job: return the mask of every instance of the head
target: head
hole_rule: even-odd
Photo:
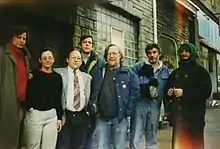
[[[184,43],[186,44],[182,44],[179,49],[178,52],[179,58],[180,56],[180,61],[189,61],[196,62],[196,54],[197,56],[196,52],[196,48],[193,44],[189,43]]]
[[[82,36],[81,36],[80,40],[79,45],[81,49],[81,52],[89,54],[91,52],[93,45],[93,37],[90,35],[84,35]]]
[[[82,57],[81,53],[77,50],[74,50],[70,52],[66,60],[68,64],[69,67],[75,70],[75,69],[79,69],[80,65],[81,67],[82,61]]]
[[[146,56],[147,56],[150,63],[153,64],[157,63],[159,61],[160,49],[158,44],[154,43],[150,44],[148,44],[145,49]]]
[[[26,43],[29,36],[29,32],[27,28],[24,26],[16,26],[12,28],[10,35],[10,43],[11,43],[16,47],[20,49],[24,47]]]
[[[51,69],[55,61],[54,55],[51,49],[47,48],[46,48],[41,52],[40,56],[39,61],[41,65],[41,68],[47,69]]]
[[[121,51],[119,47],[114,44],[111,44],[107,46],[104,51],[104,58],[106,62],[107,62],[109,67],[114,67],[119,65],[122,64],[123,56]]]

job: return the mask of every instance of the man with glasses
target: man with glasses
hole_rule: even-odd
[[[140,144],[143,135],[145,135],[146,145],[146,149],[157,149],[157,138],[156,138],[158,126],[160,112],[160,108],[163,98],[163,88],[167,79],[169,75],[169,70],[159,59],[159,46],[154,43],[146,46],[145,52],[148,59],[143,62],[139,62],[133,66],[133,70],[139,77],[139,85],[141,90],[140,92],[141,96],[138,100],[134,113],[131,118],[131,132],[130,149],[141,149]]]
[[[89,125],[89,116],[87,110],[87,106],[89,99],[90,95],[91,77],[91,76],[85,73],[80,71],[79,68],[82,63],[82,57],[79,51],[75,50],[74,50],[68,55],[67,60],[68,66],[64,68],[59,68],[54,70],[56,71],[61,75],[63,83],[63,87],[62,104],[64,112],[64,115],[62,119],[63,125],[61,132],[59,133],[57,145],[57,149],[82,149],[85,145],[86,138]]]
[[[139,96],[139,88],[138,77],[128,68],[122,65],[122,54],[120,49],[114,44],[110,44],[104,51],[104,58],[107,63],[104,67],[94,69],[94,73],[92,76],[92,82],[90,104],[89,104],[92,114],[97,116],[96,129],[95,134],[97,138],[98,144],[98,149],[110,149],[110,140],[112,139],[114,149],[126,149],[126,135],[128,124],[127,117],[131,116],[133,112],[136,101]],[[98,110],[93,106],[95,102]]]

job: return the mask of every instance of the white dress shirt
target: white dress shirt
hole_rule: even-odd
[[[80,96],[80,107],[76,110],[73,105],[74,97],[74,76],[73,69],[68,66],[68,78],[69,82],[68,80],[67,94],[67,98],[66,109],[74,112],[77,111],[81,111],[85,106],[85,86],[82,78],[80,74],[80,72],[77,68],[76,73],[77,75],[79,80]]]

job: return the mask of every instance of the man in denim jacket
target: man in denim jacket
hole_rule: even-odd
[[[114,44],[110,44],[104,51],[104,57],[107,63],[104,67],[98,68],[95,69],[92,78],[91,95],[89,104],[90,112],[97,116],[95,136],[96,135],[97,140],[98,144],[98,149],[110,149],[110,140],[112,139],[114,149],[126,149],[126,135],[128,124],[127,117],[130,117],[133,113],[140,91],[139,85],[139,81],[137,75],[130,69],[122,65],[122,54],[120,49]],[[97,105],[97,110],[95,110],[94,105],[96,101]]]
[[[167,79],[169,75],[169,69],[164,65],[162,63],[159,59],[159,46],[154,43],[146,46],[145,52],[148,59],[144,62],[140,62],[134,65],[133,70],[139,77],[140,86],[141,90],[141,96],[137,103],[134,114],[131,118],[131,132],[130,149],[140,149],[140,143],[143,135],[145,134],[146,146],[147,149],[157,149],[157,137],[156,139],[159,117],[160,113],[160,109],[163,98],[163,89]]]

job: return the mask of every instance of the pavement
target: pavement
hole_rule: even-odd
[[[204,133],[205,149],[220,149],[220,109],[219,107],[217,108],[211,108],[207,109],[206,116],[206,124]],[[166,127],[158,131],[158,137],[157,135],[158,143],[158,149],[171,149],[171,140],[172,128],[168,126],[166,126]],[[144,136],[141,142],[141,148],[139,149],[145,149],[145,143]],[[129,149],[129,142],[127,142],[127,148],[125,149]],[[92,148],[96,149],[96,145]]]
[[[205,149],[220,149],[220,108],[210,108],[212,109],[207,109],[206,116],[206,124],[204,132]],[[172,129],[171,127],[167,127],[167,128],[158,131],[158,149],[171,149],[171,135]],[[144,146],[144,140],[143,140],[141,149],[145,149]]]

